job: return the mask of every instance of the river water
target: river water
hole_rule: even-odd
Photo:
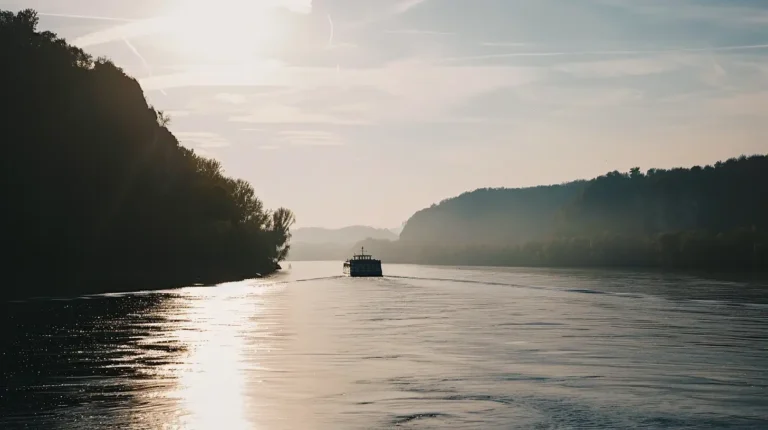
[[[385,265],[385,279],[341,279],[341,263],[295,263],[290,270],[271,279],[167,291],[101,295],[2,303],[2,349],[0,353],[0,428],[5,429],[284,429],[451,428],[503,429],[520,428],[768,428],[768,283],[755,280],[715,280],[688,275],[614,271],[453,268]]]

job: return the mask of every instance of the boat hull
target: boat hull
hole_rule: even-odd
[[[347,277],[383,277],[383,275],[380,271],[379,273],[359,273],[355,274],[349,273],[351,274],[346,274]]]
[[[354,264],[345,264],[343,271],[344,275],[350,277],[382,277],[383,273],[380,265],[370,264],[363,265],[359,265],[352,263]]]

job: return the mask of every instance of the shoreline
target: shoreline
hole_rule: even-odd
[[[125,282],[89,281],[86,285],[110,284],[110,289],[84,287],[63,291],[59,294],[33,293],[35,295],[11,294],[1,298],[0,301],[7,303],[21,302],[33,300],[51,300],[72,299],[85,296],[99,296],[109,294],[120,294],[177,290],[190,287],[213,288],[221,284],[260,279],[268,279],[281,271],[276,269],[268,273],[257,272],[249,276],[230,276],[213,279],[199,280],[195,282],[165,282],[133,281]],[[73,283],[62,283],[61,285],[73,286]],[[152,286],[137,287],[145,283]],[[81,281],[74,284],[82,285]],[[260,278],[254,275],[261,275]]]

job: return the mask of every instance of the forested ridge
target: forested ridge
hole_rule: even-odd
[[[525,266],[608,266],[693,268],[697,269],[768,270],[768,156],[755,155],[734,158],[712,165],[687,168],[614,171],[589,181],[578,181],[562,185],[521,189],[480,189],[442,202],[416,214],[409,220],[398,241],[367,241],[359,243],[389,262],[470,265]]]
[[[301,261],[344,260],[350,256],[350,248],[356,243],[367,238],[390,240],[396,240],[399,236],[390,230],[363,226],[351,226],[338,229],[314,228],[300,228],[295,230],[292,235],[290,259],[294,261]]]
[[[38,18],[33,10],[17,12],[0,11],[0,50],[3,56],[0,79],[3,84],[1,125],[3,151],[4,243],[8,251],[3,262],[4,295],[52,294],[142,288],[154,288],[239,279],[270,273],[287,254],[293,215],[288,209],[267,210],[246,181],[226,177],[219,162],[201,157],[181,146],[168,128],[169,118],[148,104],[139,83],[106,58],[96,59],[50,32],[37,30]]]

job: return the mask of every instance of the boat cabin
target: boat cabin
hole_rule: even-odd
[[[375,259],[370,255],[365,253],[364,248],[361,248],[361,253],[352,256],[354,257],[344,262],[343,269],[343,273],[351,277],[379,277],[383,276],[381,264],[381,260]]]

